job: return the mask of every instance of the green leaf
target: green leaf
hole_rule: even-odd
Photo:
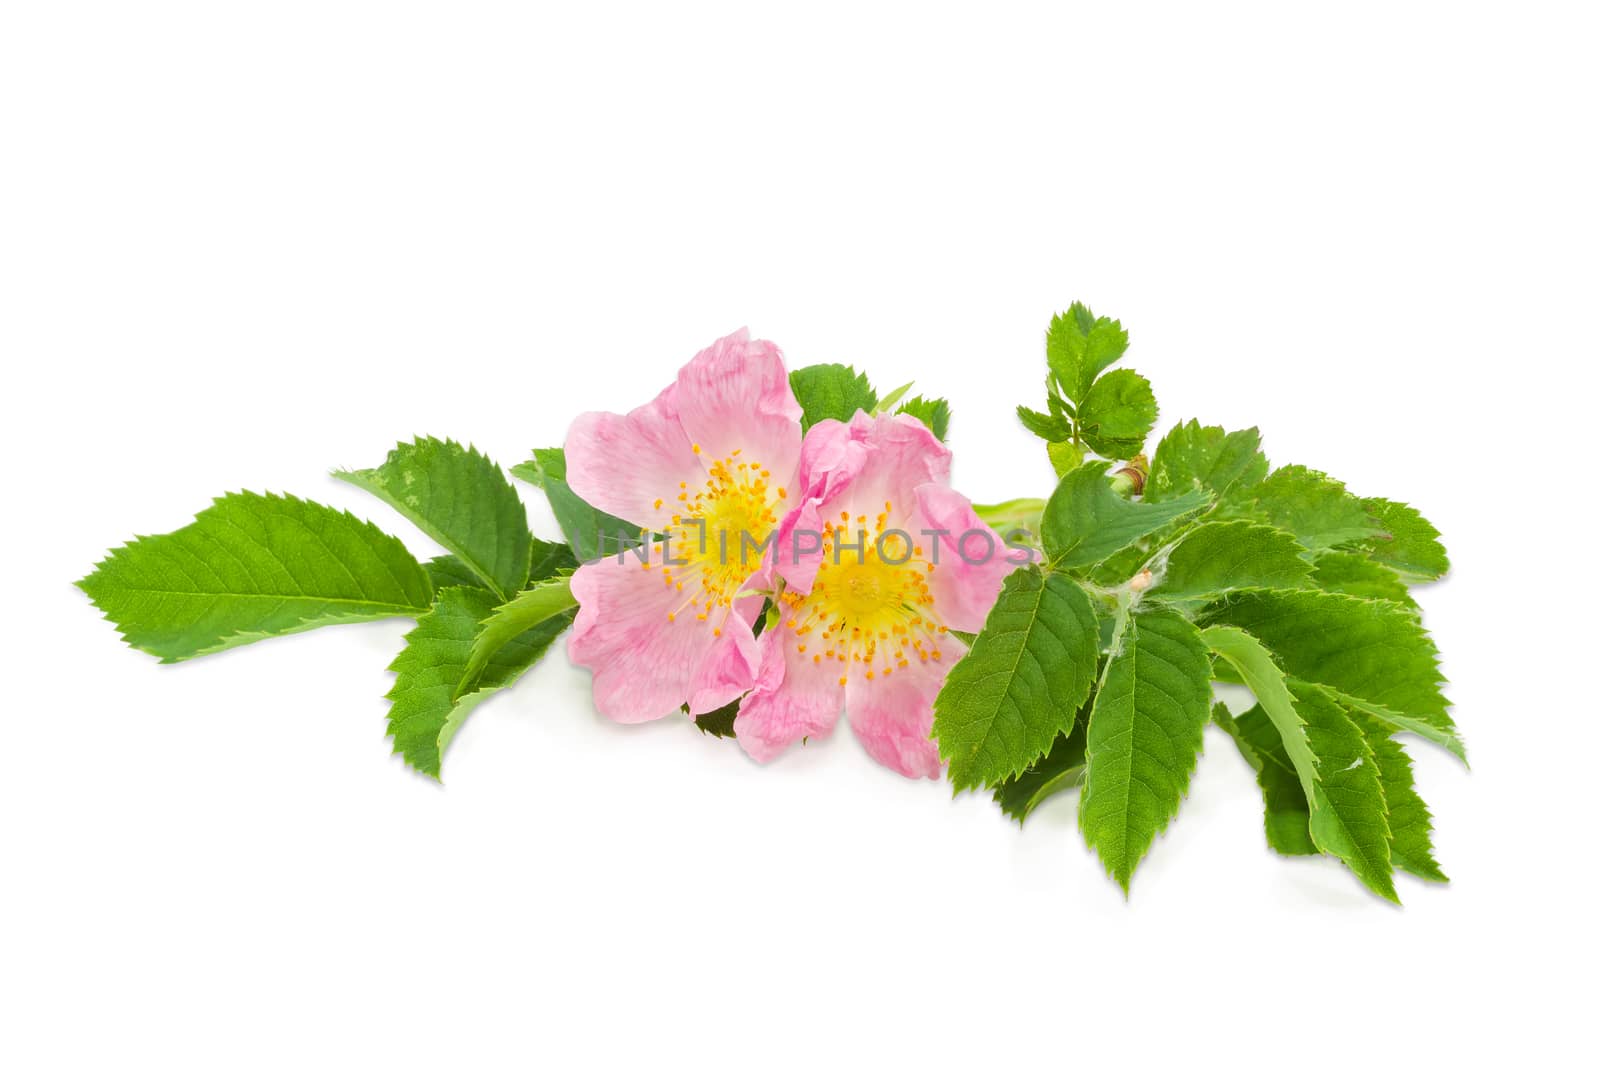
[[[527,585],[531,585],[550,578],[560,573],[569,573],[576,569],[579,563],[573,551],[566,545],[533,538],[532,543],[532,557]]]
[[[240,492],[219,498],[190,524],[170,534],[140,537],[114,551],[78,584],[132,646],[172,662],[273,636],[329,625],[426,612],[433,594],[427,574],[399,541],[353,515],[289,496]]]
[[[1047,414],[1019,405],[1016,409],[1018,418],[1030,432],[1048,442],[1057,443],[1071,441],[1073,434],[1071,423],[1063,417]]]
[[[996,786],[993,794],[1002,811],[1022,824],[1044,800],[1079,785],[1084,770],[1086,735],[1086,714],[1080,709],[1078,721],[1068,733],[1057,736],[1048,752],[1019,776]]]
[[[1382,532],[1376,520],[1364,509],[1360,500],[1348,493],[1343,484],[1320,472],[1296,465],[1280,467],[1245,495],[1251,515],[1291,532],[1310,550],[1328,549],[1373,537]]]
[[[1259,433],[1255,428],[1227,433],[1220,427],[1204,427],[1192,420],[1171,429],[1158,445],[1144,491],[1145,501],[1159,502],[1196,490],[1208,490],[1220,500],[1228,499],[1237,490],[1246,490],[1260,483],[1267,476],[1268,462],[1259,449]]]
[[[1079,404],[1083,401],[1097,375],[1122,357],[1128,346],[1128,336],[1119,323],[1103,317],[1097,319],[1083,303],[1074,302],[1066,314],[1057,314],[1052,320],[1047,333],[1046,346],[1047,360],[1052,373],[1068,398]]]
[[[336,478],[352,483],[380,498],[457,557],[490,589],[507,599],[527,582],[532,546],[526,511],[514,488],[499,467],[475,449],[447,440],[426,437],[398,445],[379,468],[332,472]]]
[[[1241,521],[1203,523],[1182,537],[1171,552],[1156,584],[1147,591],[1146,597],[1182,603],[1213,599],[1230,593],[1257,588],[1298,588],[1310,586],[1311,568],[1305,560],[1305,551],[1292,536],[1267,525]]]
[[[1277,730],[1288,763],[1298,777],[1304,794],[1314,796],[1318,778],[1317,760],[1308,741],[1306,722],[1301,716],[1284,674],[1261,642],[1240,628],[1223,625],[1214,625],[1201,630],[1201,639],[1210,650],[1220,656],[1236,676],[1250,689],[1268,718]]]
[[[1157,404],[1148,381],[1130,369],[1119,369],[1106,373],[1097,379],[1079,406],[1079,419],[1083,440],[1097,453],[1115,459],[1126,459],[1140,453],[1158,414]]]
[[[484,588],[444,588],[434,606],[406,637],[407,645],[389,667],[397,678],[387,697],[391,702],[388,731],[397,751],[409,765],[428,776],[439,777],[443,751],[471,709],[486,696],[509,685],[542,656],[570,620],[570,614],[526,630],[500,646],[463,694],[457,696],[482,622],[491,617],[497,598]]]
[[[1352,708],[1348,714],[1360,726],[1377,764],[1388,814],[1391,857],[1396,867],[1426,880],[1445,882],[1449,881],[1432,855],[1431,814],[1416,789],[1411,758],[1386,725],[1370,714]]]
[[[1055,568],[1069,569],[1093,565],[1137,540],[1210,503],[1210,496],[1203,492],[1190,493],[1158,505],[1133,501],[1115,494],[1105,472],[1111,465],[1104,461],[1087,462],[1061,479],[1048,502],[1041,523],[1042,544],[1049,560]]]
[[[948,401],[944,398],[928,399],[918,395],[900,406],[897,413],[906,414],[921,420],[942,443],[947,437],[951,411]]]
[[[807,431],[818,422],[827,419],[849,421],[857,410],[872,411],[880,400],[866,376],[845,365],[830,363],[810,366],[791,371],[789,375],[791,388],[803,411],[802,428]]]
[[[704,733],[720,738],[734,737],[733,726],[742,704],[742,697],[709,712],[693,716],[694,725]],[[689,708],[685,704],[682,709],[687,713]]]
[[[950,779],[957,790],[996,783],[1022,774],[1049,749],[1056,736],[1069,729],[1092,684],[1098,656],[1097,622],[1087,596],[1071,579],[1045,574],[1036,567],[1023,567],[1008,576],[982,630],[966,656],[952,668],[935,703],[933,735],[950,767]]]
[[[468,692],[504,646],[528,630],[564,616],[579,605],[571,592],[569,578],[561,577],[533,585],[497,607],[483,621],[460,680],[458,694]]]
[[[1374,892],[1395,903],[1400,903],[1393,882],[1388,819],[1378,764],[1359,728],[1335,699],[1318,687],[1297,682],[1291,687],[1307,729],[1308,738],[1319,763],[1319,781],[1309,817],[1310,836],[1322,852],[1339,858]]]
[[[1158,834],[1170,823],[1187,791],[1203,741],[1204,726],[1210,714],[1212,677],[1208,651],[1191,623],[1171,611],[1155,610],[1133,614],[1118,652],[1108,663],[1096,694],[1088,726],[1087,763],[1080,805],[1080,826],[1086,840],[1097,851],[1109,874],[1127,891],[1134,871]]]
[[[1048,441],[1046,448],[1048,457],[1058,480],[1081,465],[1085,459],[1083,449],[1069,441]]]
[[[423,567],[427,572],[434,588],[435,598],[443,589],[455,587],[483,588],[482,581],[458,558],[448,553],[434,557],[423,563]]]
[[[528,580],[529,585],[549,578],[560,572],[571,572],[579,564],[572,552],[566,545],[532,538],[532,559]],[[423,563],[434,585],[435,594],[447,587],[483,587],[482,581],[459,559],[449,554],[435,557]]]
[[[1387,600],[1401,605],[1415,611],[1416,605],[1405,584],[1393,569],[1370,560],[1361,554],[1347,551],[1329,551],[1318,556],[1312,575],[1315,585],[1325,591],[1364,598]],[[1277,587],[1290,585],[1263,585]]]
[[[1387,722],[1438,742],[1464,759],[1464,751],[1448,713],[1450,701],[1439,691],[1444,680],[1437,666],[1436,647],[1409,609],[1390,603],[1316,591],[1269,591],[1242,595],[1217,603],[1206,612],[1205,621],[1241,627],[1252,633],[1280,660],[1285,671],[1302,680],[1332,687],[1348,703],[1372,712]]]
[[[1414,580],[1425,581],[1435,580],[1449,572],[1449,562],[1444,546],[1439,541],[1439,532],[1417,510],[1403,503],[1381,499],[1368,499],[1361,502],[1363,508],[1378,524],[1381,535],[1357,543],[1375,560]]]
[[[571,550],[580,561],[588,561],[600,556],[614,555],[622,548],[619,539],[637,539],[641,533],[640,527],[596,509],[575,494],[567,483],[564,451],[558,448],[536,449],[531,459],[511,468],[512,475],[544,490]]]
[[[1318,851],[1310,836],[1309,823],[1310,806],[1295,769],[1290,762],[1277,728],[1259,704],[1236,718],[1219,702],[1214,705],[1213,718],[1220,728],[1232,736],[1241,754],[1256,772],[1264,803],[1264,829],[1269,846],[1282,855],[1316,855]]]

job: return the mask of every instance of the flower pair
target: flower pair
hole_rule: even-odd
[[[743,697],[733,729],[742,747],[758,761],[770,760],[795,740],[829,734],[842,708],[871,756],[906,776],[938,776],[941,758],[930,737],[934,698],[965,645],[952,631],[978,631],[1020,552],[1007,549],[949,483],[950,453],[921,422],[907,415],[857,413],[851,421],[819,421],[802,438],[801,415],[779,349],[740,330],[697,354],[656,399],[624,416],[590,412],[573,422],[566,444],[568,483],[590,505],[647,529],[643,543],[581,566],[570,583],[580,607],[569,643],[571,661],[591,669],[598,710],[621,723],[655,720],[686,706],[699,715]]]

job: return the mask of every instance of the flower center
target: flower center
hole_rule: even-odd
[[[788,497],[784,487],[772,487],[770,473],[760,462],[744,460],[741,449],[734,449],[724,457],[714,460],[701,487],[691,494],[687,480],[679,483],[678,492],[655,500],[655,508],[669,516],[658,531],[665,541],[654,544],[653,553],[663,560],[660,569],[666,583],[684,596],[666,617],[669,622],[691,613],[697,621],[709,621],[715,612],[731,606],[739,590],[760,568],[768,538],[778,524],[778,503]],[[692,449],[698,456],[702,449],[696,444]]]
[[[947,629],[938,622],[928,574],[932,566],[907,532],[888,527],[893,504],[887,502],[870,526],[864,513],[853,518],[846,509],[824,524],[822,562],[809,595],[786,591],[783,598],[790,615],[785,624],[797,634],[799,652],[820,666],[825,659],[863,670],[868,681],[912,666],[941,659],[940,644]]]

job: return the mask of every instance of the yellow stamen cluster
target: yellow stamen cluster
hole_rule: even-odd
[[[923,557],[922,548],[909,542],[906,534],[890,534],[891,502],[869,522],[866,513],[852,517],[846,508],[824,522],[822,562],[810,594],[784,593],[786,624],[795,634],[799,653],[821,667],[825,660],[862,672],[867,681],[888,677],[914,665],[941,659],[940,644],[947,629],[938,623],[928,577],[933,565]],[[842,675],[838,683],[845,685],[848,677]]]
[[[670,623],[687,613],[703,623],[731,605],[739,589],[759,568],[763,557],[758,548],[779,522],[776,501],[785,495],[781,488],[772,494],[770,470],[758,462],[744,460],[742,450],[737,448],[711,463],[707,477],[692,494],[687,480],[679,482],[676,493],[655,500],[654,507],[669,514],[657,532],[668,541],[652,543],[651,562],[658,562],[664,582],[684,597],[665,618]],[[695,444],[691,451],[700,456],[702,446]],[[746,534],[753,540],[740,545]]]

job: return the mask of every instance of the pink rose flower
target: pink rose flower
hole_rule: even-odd
[[[979,631],[1005,578],[1028,553],[1007,547],[975,514],[969,501],[948,486],[950,453],[921,422],[903,414],[872,417],[859,411],[851,422],[823,421],[807,432],[800,456],[801,503],[786,517],[777,539],[775,566],[785,582],[777,613],[760,639],[760,670],[733,726],[741,746],[758,761],[768,761],[800,738],[826,736],[843,708],[860,741],[877,761],[909,777],[938,777],[942,763],[931,735],[934,700],[950,667],[965,653],[965,645],[950,630]]]
[[[771,566],[757,546],[778,527],[798,495],[796,476],[801,444],[801,409],[792,393],[780,350],[769,341],[752,341],[743,328],[696,355],[658,397],[628,414],[587,413],[574,420],[566,441],[567,478],[573,490],[594,507],[668,537],[649,546],[647,560],[631,550],[584,565],[573,576],[570,587],[580,606],[567,647],[573,663],[592,669],[596,708],[618,722],[658,720],[687,704],[693,713],[707,712],[730,702],[753,685],[759,659],[751,627],[765,600],[757,592],[772,588]]]

